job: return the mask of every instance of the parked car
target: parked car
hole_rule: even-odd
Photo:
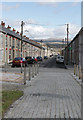
[[[56,58],[56,63],[64,63],[64,56],[62,56],[58,55]]]
[[[28,64],[33,64],[35,61],[33,57],[29,56],[25,57],[25,58]]]
[[[55,55],[55,59],[56,59],[58,55]]]
[[[19,66],[21,66],[21,62],[23,67],[25,63],[26,67],[27,65],[27,60],[26,62],[25,58],[17,57],[13,60],[12,65],[12,67]]]
[[[48,59],[48,57],[46,56],[44,56],[44,59]]]
[[[39,62],[38,61],[36,57],[33,57],[35,63]]]
[[[42,61],[42,57],[41,56],[37,56],[37,59],[38,61]]]
[[[50,57],[53,57],[53,54],[51,54]]]

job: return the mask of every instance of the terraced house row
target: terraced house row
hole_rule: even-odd
[[[21,57],[21,34],[17,31],[16,33],[16,31],[13,27],[12,31],[11,28],[8,24],[8,27],[5,27],[5,24],[2,20],[0,27],[0,61],[4,62],[7,61],[7,63],[8,63],[14,59],[16,57]],[[40,56],[44,57],[44,56],[46,53],[46,49],[44,46],[43,48],[41,44],[34,41],[25,36],[23,36],[22,39],[22,57],[31,56],[35,56],[33,57]]]
[[[69,64],[73,64],[80,68],[81,68],[82,74],[83,76],[83,26],[78,33],[77,35],[76,33],[76,35],[73,39],[68,45],[69,46],[66,46],[64,50],[62,52],[63,56],[64,54],[65,59],[65,63],[69,62],[67,63]]]

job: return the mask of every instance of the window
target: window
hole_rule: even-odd
[[[11,38],[10,36],[9,43],[10,48],[11,46]]]

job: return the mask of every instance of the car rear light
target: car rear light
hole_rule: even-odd
[[[13,60],[13,64],[15,61],[16,60]]]
[[[22,61],[21,59],[20,63],[24,62]]]
[[[37,59],[34,60],[37,61]]]

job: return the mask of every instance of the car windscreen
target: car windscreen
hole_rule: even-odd
[[[60,59],[60,57],[57,58]]]
[[[13,60],[22,60],[22,58],[18,57],[20,58],[16,58]]]
[[[31,59],[31,57],[25,57],[25,59]]]
[[[64,57],[61,57],[61,59],[64,59]]]

